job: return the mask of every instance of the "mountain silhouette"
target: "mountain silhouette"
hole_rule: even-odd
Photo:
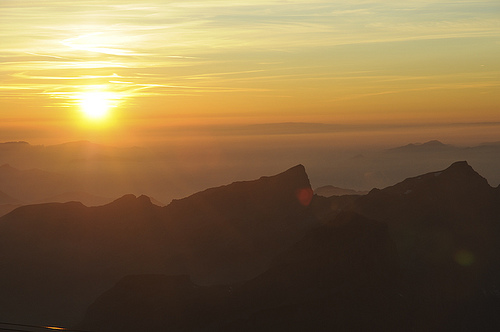
[[[81,191],[74,191],[72,192],[67,192],[56,195],[51,197],[47,197],[36,203],[44,203],[48,202],[57,203],[64,203],[73,201],[77,201],[82,203],[87,206],[97,206],[104,205],[111,202],[112,199],[99,196],[91,194]]]
[[[82,311],[86,305],[123,275],[147,271],[170,272],[163,268],[162,247],[155,228],[158,212],[162,209],[137,197],[133,199],[119,200],[104,206],[89,208],[78,202],[62,203],[53,203],[23,206],[0,218],[0,256],[4,269],[0,279],[3,295],[0,301],[2,309],[1,315],[4,320],[41,323],[45,324],[55,321],[64,325],[81,319]]]
[[[410,178],[384,189],[374,189],[364,196],[333,196],[328,198],[314,195],[305,168],[298,165],[280,174],[208,189],[161,207],[153,204],[148,196],[126,195],[104,206],[88,207],[78,202],[41,204],[23,206],[0,218],[0,293],[0,320],[47,325],[74,325],[81,321],[81,327],[95,331],[180,330],[188,331],[363,330],[383,330],[452,331],[477,327],[483,330],[497,330],[500,278],[500,188],[494,188],[463,160],[442,170]]]
[[[238,182],[226,186],[209,189],[180,200],[175,200],[165,207],[165,222],[168,226],[171,242],[175,243],[180,260],[196,263],[185,266],[184,272],[189,274],[195,281],[203,283],[237,282],[248,279],[249,275],[256,275],[266,269],[267,265],[275,254],[284,250],[303,236],[304,232],[315,224],[316,220],[311,216],[308,207],[313,195],[308,177],[303,166],[299,165],[280,174],[270,177],[263,177],[258,180]],[[207,260],[224,269],[214,269],[214,265],[206,265]]]
[[[376,215],[378,219],[388,219],[388,214],[402,213],[412,211],[414,216],[422,217],[425,212],[433,218],[438,218],[442,213],[452,214],[461,219],[477,217],[488,212],[493,203],[493,189],[484,178],[472,169],[466,161],[454,163],[443,171],[434,172],[407,179],[393,186],[381,190],[375,189],[357,201],[357,209],[368,215]]]
[[[265,270],[273,257],[298,240],[308,228],[313,227],[315,220],[308,212],[312,193],[305,169],[300,165],[280,174],[251,181],[239,182],[205,191],[174,202],[163,208],[152,204],[149,197],[126,195],[104,206],[87,207],[78,202],[44,204],[23,206],[0,218],[0,260],[5,268],[0,276],[2,291],[0,319],[45,324],[52,323],[71,324],[80,320],[86,307],[100,294],[124,276],[137,273],[166,274],[188,274],[196,281],[204,284],[242,281],[253,277]]]
[[[212,288],[183,280],[190,290],[170,297],[173,282],[168,280],[145,293],[133,290],[147,288],[151,277],[133,276],[134,286],[118,285],[96,300],[89,310],[81,326],[99,331],[126,331],[125,322],[131,332],[142,326],[152,330],[164,329],[194,331],[265,331],[288,330],[346,331],[359,330],[401,331],[405,330],[432,331],[480,330],[493,331],[500,327],[498,290],[500,286],[499,232],[498,188],[493,188],[465,162],[456,162],[446,169],[411,178],[393,186],[358,197],[315,197],[310,206],[321,221],[305,233],[304,237],[275,258],[265,272],[246,282]],[[181,315],[173,308],[176,302],[183,308]],[[131,319],[132,313],[143,313]]]
[[[96,300],[89,310],[81,327],[97,331],[177,330],[190,331],[303,331],[308,330],[321,331],[341,329],[372,329],[379,327],[398,327],[398,318],[387,318],[400,310],[402,302],[397,293],[398,264],[396,252],[384,225],[356,214],[344,212],[330,222],[308,232],[304,238],[276,258],[268,271],[253,279],[240,285],[210,286],[199,286],[191,282],[187,276],[168,277],[147,275],[126,277]],[[335,315],[340,310],[343,315]]]
[[[411,143],[407,145],[390,149],[388,151],[395,152],[421,152],[438,151],[449,150],[453,150],[458,149],[451,145],[443,143],[437,140],[433,140],[423,143]]]
[[[165,203],[211,187],[241,179],[252,179],[264,174],[270,174],[307,159],[312,184],[316,187],[327,184],[366,192],[374,188],[383,188],[402,181],[406,178],[444,168],[457,160],[466,160],[495,187],[500,183],[500,175],[497,171],[500,167],[500,146],[494,142],[467,147],[451,145],[444,141],[440,143],[431,141],[421,144],[407,141],[409,148],[404,148],[404,144],[395,149],[342,147],[336,143],[332,145],[320,140],[320,145],[313,148],[307,144],[284,144],[275,142],[263,145],[261,150],[229,140],[217,147],[212,144],[201,145],[178,141],[172,145],[119,148],[84,141],[53,145],[31,145],[25,142],[0,143],[0,165],[7,164],[20,170],[38,169],[65,176],[65,187],[60,190],[52,190],[55,186],[26,186],[24,192],[43,189],[52,191],[37,198],[53,197],[68,192],[85,192],[102,197],[115,198],[127,193],[145,194]],[[25,199],[3,187],[0,181],[0,190],[28,204],[41,201]],[[217,161],[212,158],[217,153]],[[245,159],[252,155],[250,160]]]
[[[404,284],[408,287],[401,292],[415,303],[422,304],[413,311],[415,321],[420,321],[425,329],[440,330],[456,330],[460,325],[475,326],[496,325],[492,321],[491,306],[485,304],[492,301],[496,304],[496,290],[500,285],[500,247],[498,240],[500,233],[500,197],[484,178],[475,171],[465,161],[454,163],[446,169],[407,179],[399,184],[380,190],[373,190],[367,195],[361,197],[352,204],[350,208],[370,218],[385,222],[396,245],[402,268],[406,279]],[[483,314],[471,315],[478,307],[487,307]]]

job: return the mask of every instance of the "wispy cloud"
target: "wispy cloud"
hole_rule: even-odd
[[[296,96],[300,89],[313,90],[312,83],[319,85],[316,92],[308,98],[324,98],[324,102],[409,91],[453,86],[441,72],[439,82],[427,72],[395,75],[390,63],[384,60],[396,47],[401,50],[409,43],[470,39],[479,41],[500,36],[500,4],[497,0],[474,1],[423,0],[399,1],[380,0],[332,1],[311,0],[197,1],[124,1],[120,0],[38,1],[17,0],[0,2],[2,17],[0,21],[0,54],[3,64],[0,70],[0,89],[21,95],[33,87],[41,88],[46,94],[54,93],[57,98],[69,98],[86,84],[108,84],[110,90],[125,91],[138,96],[156,96],[169,93],[206,95],[216,93],[269,93],[274,91],[276,96]],[[492,84],[491,78],[469,84],[467,73],[455,70],[456,89]],[[419,66],[411,54],[400,59],[409,67]],[[404,81],[406,86],[393,88],[389,82]],[[367,71],[371,74],[352,75],[355,70]],[[342,81],[356,81],[357,85],[341,85]],[[369,85],[371,91],[361,91],[359,87]],[[497,72],[498,68],[485,67],[491,73]],[[439,70],[433,64],[426,64],[432,70]],[[426,49],[420,49],[418,54],[425,55]],[[493,44],[498,55],[500,45]],[[443,51],[439,56],[454,55]],[[348,54],[345,46],[352,46]],[[67,81],[81,81],[77,85]],[[493,59],[486,59],[490,65]]]

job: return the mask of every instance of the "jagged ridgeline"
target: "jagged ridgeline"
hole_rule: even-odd
[[[72,326],[91,331],[258,331],[294,330],[298,331],[407,330],[427,331],[486,330],[499,328],[500,250],[500,189],[492,187],[465,162],[458,162],[444,170],[415,177],[381,190],[375,189],[364,195],[322,197],[313,195],[304,167],[299,165],[277,175],[210,189],[161,207],[152,204],[148,197],[127,195],[105,206],[89,207],[76,203],[31,205],[19,208],[0,219],[0,260],[4,268],[0,277],[0,320],[29,323]]]

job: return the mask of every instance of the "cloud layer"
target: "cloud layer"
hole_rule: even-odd
[[[480,114],[480,122],[495,119],[499,104],[494,97],[500,87],[500,3],[496,1],[283,1],[105,1],[17,1],[0,1],[1,18],[0,23],[0,58],[3,64],[0,70],[0,118],[12,117],[10,110],[13,106],[32,116],[41,108],[51,115],[49,109],[76,108],[78,94],[92,86],[112,92],[122,99],[128,117],[216,114],[238,116],[255,112],[256,116],[271,115],[284,121],[287,116],[303,116],[305,111],[322,117],[320,121],[356,121],[356,116],[405,119],[435,116],[437,108],[444,111],[437,117],[468,121]],[[38,102],[24,103],[20,100],[38,98]]]

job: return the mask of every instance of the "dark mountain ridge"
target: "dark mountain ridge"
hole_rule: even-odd
[[[318,221],[310,215],[308,206],[312,199],[312,190],[305,169],[301,164],[280,174],[251,181],[236,182],[226,186],[209,189],[180,200],[175,200],[164,208],[164,219],[172,236],[166,235],[177,248],[178,258],[184,261],[193,262],[187,257],[197,257],[196,260],[213,262],[221,268],[215,270],[211,267],[207,270],[204,264],[185,266],[186,271],[195,281],[203,283],[234,282],[242,281],[265,270],[272,257],[277,253],[284,250],[299,239],[307,229],[311,228]]]
[[[420,216],[424,213],[433,214],[437,219],[441,213],[453,214],[459,219],[470,218],[489,213],[494,203],[494,190],[485,179],[472,169],[465,161],[454,163],[446,169],[442,171],[428,173],[420,176],[409,178],[393,186],[380,190],[375,188],[367,195],[357,200],[355,209],[369,215],[374,216],[385,221],[392,215],[409,211],[415,212],[415,216]]]
[[[303,166],[297,166],[281,174],[252,181],[239,182],[193,195],[162,208],[151,203],[150,197],[127,195],[105,206],[87,207],[78,202],[42,204],[23,206],[0,218],[0,259],[5,268],[0,276],[0,285],[4,295],[0,301],[0,306],[5,309],[0,313],[1,319],[46,324],[69,324],[80,320],[86,306],[101,293],[125,275],[143,273],[188,274],[197,282],[204,284],[241,281],[252,277],[265,270],[272,258],[299,239],[305,230],[314,225],[314,218],[308,216],[308,207],[303,205],[312,199],[312,191]]]
[[[434,172],[411,178],[393,186],[358,197],[315,197],[311,205],[315,215],[323,219],[321,223],[307,231],[302,239],[274,259],[268,270],[243,284],[222,286],[216,290],[190,284],[190,291],[172,298],[164,286],[158,286],[159,291],[150,290],[146,295],[121,286],[119,295],[115,288],[95,302],[89,310],[82,326],[99,331],[117,331],[124,328],[121,322],[126,321],[131,331],[145,325],[151,330],[161,329],[197,331],[265,331],[288,330],[346,331],[359,330],[393,331],[414,330],[418,331],[495,330],[499,327],[500,251],[496,240],[500,235],[500,218],[498,189],[490,187],[487,182],[465,162],[457,162],[442,171]],[[134,287],[148,287],[149,277],[134,276]],[[180,315],[172,309],[174,300],[184,309]],[[131,312],[144,314],[135,320],[128,317]],[[173,324],[169,317],[180,317]],[[131,302],[130,293],[138,295]]]
[[[81,325],[94,331],[181,330],[187,331],[318,330],[393,330],[451,331],[462,325],[495,326],[500,281],[500,213],[499,188],[494,188],[465,162],[458,162],[443,170],[411,178],[381,190],[376,189],[364,196],[314,197],[304,166],[299,165],[277,175],[209,189],[161,207],[154,205],[148,197],[127,195],[105,206],[87,207],[78,202],[32,205],[19,208],[0,219],[0,260],[4,268],[0,277],[0,320],[48,325],[71,325],[82,319],[86,307],[94,302]]]

